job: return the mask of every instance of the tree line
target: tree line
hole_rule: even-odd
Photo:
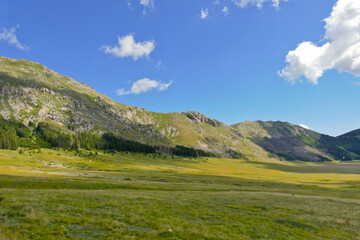
[[[76,150],[80,148],[88,150],[109,150],[133,152],[144,153],[155,153],[159,152],[171,155],[176,155],[186,157],[215,157],[215,155],[201,150],[183,146],[157,146],[146,144],[116,136],[111,133],[106,133],[101,136],[95,134],[91,132],[83,132],[79,133],[69,132],[49,123],[42,122],[35,126],[31,123],[27,126],[20,122],[13,120],[14,119],[8,120],[0,117],[0,149],[6,149],[15,150],[21,147],[32,149],[45,148],[63,148]]]

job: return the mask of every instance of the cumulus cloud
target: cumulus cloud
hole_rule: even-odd
[[[271,2],[273,7],[278,8],[281,1],[288,1],[286,0],[232,0],[235,5],[241,8],[244,8],[249,5],[254,5],[259,8],[262,8],[264,3],[267,2]]]
[[[147,57],[149,56],[151,52],[155,49],[155,43],[154,41],[150,41],[136,42],[133,35],[130,34],[123,37],[118,37],[118,45],[113,46],[113,47],[105,45],[100,48],[106,52],[104,53],[110,54],[116,57],[122,58],[127,57],[132,57],[135,61],[140,58]]]
[[[152,90],[163,91],[169,88],[172,83],[172,81],[171,81],[167,83],[160,82],[162,81],[151,80],[148,78],[143,78],[133,83],[132,87],[127,91],[124,89],[118,89],[116,92],[118,96],[133,94],[138,94],[145,93]]]
[[[228,15],[229,11],[229,9],[226,5],[221,11],[226,15]]]
[[[209,13],[209,12],[207,8],[205,9],[201,9],[201,16],[200,14],[201,19],[206,19],[208,17]]]
[[[293,83],[303,76],[314,84],[318,84],[318,79],[322,76],[325,71],[332,69],[336,69],[340,72],[347,72],[360,77],[360,0],[338,0],[334,7],[330,16],[324,20],[326,24],[325,29],[324,43],[321,45],[306,41],[299,44],[295,50],[289,52],[286,57],[286,61],[288,64],[283,70],[279,72],[280,76]]]
[[[25,50],[24,51],[28,49],[28,47],[21,43],[20,42],[17,38],[16,33],[16,31],[19,26],[18,24],[17,26],[9,29],[3,28],[2,27],[2,32],[0,32],[0,41],[5,41],[9,44],[12,45],[21,50]]]

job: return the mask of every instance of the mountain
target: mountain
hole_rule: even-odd
[[[360,148],[359,150],[360,142],[360,129],[358,129],[342,135],[341,135],[336,138],[340,140],[340,145],[349,151],[356,155],[357,156],[352,158],[356,159],[359,159],[360,153]]]
[[[345,134],[339,136],[338,138],[345,139],[360,139],[360,129],[356,129],[358,130],[351,131]]]
[[[245,122],[236,124],[231,127],[237,129],[251,139],[255,143],[260,146],[271,154],[274,154],[287,160],[320,161],[326,161],[334,159],[339,160],[349,160],[360,159],[360,138],[349,138],[345,135],[337,137],[333,137],[315,132],[309,129],[306,129],[300,126],[285,122],[271,122],[255,121],[257,122]]]
[[[55,126],[58,130],[71,134],[82,132],[90,132],[99,136],[109,132],[120,137],[145,144],[160,146],[174,146],[178,145],[190,147],[223,156],[235,158],[239,157],[251,159],[275,157],[290,160],[319,161],[338,159],[343,159],[347,160],[360,158],[360,138],[352,135],[344,135],[336,138],[320,134],[286,122],[244,122],[229,126],[217,120],[197,112],[192,111],[181,113],[161,113],[151,112],[144,109],[119,103],[97,92],[91,87],[55,72],[38,63],[31,62],[26,60],[16,60],[0,56],[0,115],[7,119],[12,118],[27,125],[31,125],[45,122]]]
[[[110,132],[127,139],[138,141],[144,143],[165,146],[184,145],[226,156],[226,152],[236,151],[240,154],[250,154],[254,149],[265,156],[265,151],[248,139],[243,137],[238,131],[234,131],[230,126],[196,112],[176,113],[159,113],[147,111],[141,108],[125,105],[114,101],[107,97],[96,92],[93,88],[50,70],[40,64],[24,60],[16,60],[0,56],[0,115],[7,119],[12,117],[26,125],[32,123],[47,122],[57,126],[63,131],[72,132],[90,131],[100,135],[103,133]]]
[[[316,147],[317,145],[317,139],[321,138],[321,134],[312,131],[286,122],[269,122],[257,121],[255,122],[244,122],[233,125],[233,128],[238,129],[239,131],[244,133],[258,145],[270,153],[274,154],[287,160],[301,160],[310,161],[308,160],[317,161],[330,160],[331,156],[327,155],[325,151]]]

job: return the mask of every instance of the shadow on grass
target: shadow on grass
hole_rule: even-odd
[[[342,189],[340,184],[338,189],[329,189],[326,185],[320,186],[316,185],[285,183],[283,182],[269,181],[263,179],[259,180],[253,180],[230,177],[191,174],[183,175],[179,174],[170,176],[158,174],[159,177],[168,177],[173,178],[171,182],[155,181],[145,180],[153,177],[155,173],[152,173],[142,179],[132,178],[132,181],[107,179],[101,178],[86,178],[68,177],[64,178],[52,177],[41,177],[19,176],[0,175],[0,189],[26,189],[30,190],[32,189],[39,190],[44,189],[52,191],[55,190],[89,190],[102,192],[102,190],[138,190],[161,191],[169,191],[180,192],[184,191],[205,192],[256,192],[279,193],[321,196],[328,196],[342,198],[360,199],[360,193],[356,187],[352,188],[347,187]]]
[[[316,230],[316,227],[314,227],[310,225],[294,221],[290,220],[280,219],[281,220],[276,220],[275,222],[280,224],[294,227],[304,230]]]
[[[277,163],[267,163],[263,162],[249,161],[249,163],[257,165],[265,166],[268,169],[278,170],[287,172],[300,173],[331,173],[354,174],[360,174],[360,163],[319,163],[319,165],[315,166],[306,166],[302,165],[296,166],[288,166],[283,164]]]

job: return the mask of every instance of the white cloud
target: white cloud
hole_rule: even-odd
[[[221,11],[226,15],[228,15],[229,11],[229,9],[226,5]]]
[[[264,3],[267,2],[271,2],[273,7],[278,8],[281,1],[289,1],[287,0],[232,0],[235,5],[241,8],[245,8],[246,7],[249,5],[254,5],[259,8],[262,8]]]
[[[127,57],[131,57],[135,60],[140,59],[138,58],[148,57],[153,50],[155,49],[155,45],[154,41],[150,41],[136,42],[133,35],[130,34],[123,37],[118,37],[118,44],[113,47],[112,47],[105,45],[100,48],[104,50],[105,54],[106,53],[113,55],[113,56],[122,58]]]
[[[334,7],[330,16],[324,20],[326,24],[325,27],[325,43],[319,46],[311,42],[304,42],[298,45],[296,49],[289,52],[286,58],[287,66],[278,74],[287,80],[292,83],[296,82],[299,78],[303,76],[316,85],[319,79],[325,71],[332,69],[336,69],[340,72],[347,72],[360,77],[360,0],[338,0]]]
[[[133,84],[130,90],[126,91],[125,89],[119,89],[116,91],[117,95],[122,96],[122,95],[137,94],[145,93],[152,90],[154,90],[163,91],[169,88],[172,83],[172,81],[171,81],[167,83],[162,83],[161,81],[151,80],[147,78],[143,78],[133,83]]]
[[[201,16],[200,14],[201,19],[206,19],[208,17],[209,13],[207,8],[205,9],[201,9]]]
[[[356,86],[360,86],[360,82],[358,81],[359,82],[354,82],[355,87]]]
[[[155,0],[140,0],[140,4],[144,6],[143,12],[144,16],[146,14],[148,9],[153,9],[155,5]]]
[[[157,69],[158,68],[164,67],[164,65],[162,61],[163,60],[161,60],[157,61],[158,62],[154,65]]]
[[[155,0],[140,0],[140,4],[146,7],[148,7],[153,8],[155,3]]]
[[[3,28],[2,27],[2,32],[0,32],[0,41],[5,41],[19,49],[24,51],[28,49],[28,47],[19,42],[15,33],[19,25],[16,25],[18,26],[9,29]]]
[[[311,128],[303,124],[299,124],[299,126],[306,129],[311,130]]]
[[[215,0],[214,3],[214,4],[219,5],[220,5],[220,1],[219,0]]]
[[[132,2],[131,4],[130,0],[126,0],[125,2],[129,9],[130,10],[132,11],[133,9]]]

